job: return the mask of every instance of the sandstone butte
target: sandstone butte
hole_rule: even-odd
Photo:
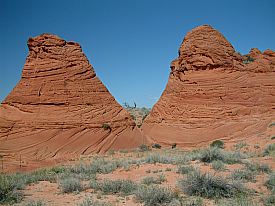
[[[171,70],[168,82],[162,96],[154,106],[145,121],[142,127],[145,136],[149,141],[159,143],[163,145],[169,145],[176,143],[180,146],[186,147],[203,146],[216,139],[221,139],[227,142],[238,141],[259,136],[265,132],[271,122],[275,122],[275,54],[272,50],[267,50],[262,53],[257,49],[252,49],[248,55],[241,56],[225,38],[222,34],[208,25],[204,25],[191,30],[185,37],[179,49],[178,58],[171,62]]]
[[[96,75],[95,71],[83,53],[80,44],[73,42],[67,42],[57,36],[49,34],[43,34],[34,38],[29,38],[28,43],[29,53],[24,66],[21,80],[3,102],[0,108],[0,154],[18,158],[19,153],[25,159],[34,159],[39,160],[48,158],[69,156],[93,153],[103,153],[110,150],[136,148],[138,145],[142,144],[139,131],[135,128],[135,124],[130,115],[123,107],[119,105]]]

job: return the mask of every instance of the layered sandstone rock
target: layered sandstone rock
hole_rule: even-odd
[[[269,49],[262,53],[258,49],[253,49],[247,56],[242,56],[234,50],[233,46],[226,40],[224,36],[210,26],[204,25],[194,29],[186,35],[179,50],[179,56],[171,64],[171,71],[167,86],[161,97],[152,110],[142,127],[145,135],[151,142],[157,142],[164,145],[169,145],[176,143],[181,146],[195,146],[204,145],[215,139],[233,140],[248,138],[260,134],[267,129],[268,123],[275,120],[275,53]]]
[[[135,125],[128,112],[121,107],[107,89],[97,77],[93,68],[83,53],[79,44],[74,42],[67,42],[57,36],[49,34],[43,34],[34,38],[30,38],[28,42],[29,52],[22,74],[21,80],[3,102],[0,108],[0,153],[5,154],[19,153],[26,156],[38,158],[54,157],[61,155],[88,154],[94,152],[104,152],[110,149],[133,148],[141,144],[141,138],[136,138],[139,134],[134,127]]]

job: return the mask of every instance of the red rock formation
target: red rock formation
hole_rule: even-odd
[[[142,127],[145,135],[150,141],[159,143],[165,145],[170,145],[176,143],[181,146],[197,146],[206,144],[215,139],[233,140],[252,137],[258,135],[266,129],[268,124],[272,119],[275,120],[275,54],[272,50],[267,50],[263,53],[256,49],[252,50],[249,55],[243,57],[235,51],[232,45],[226,40],[224,36],[210,26],[204,25],[194,29],[186,35],[179,50],[179,56],[171,64],[171,71],[168,83],[164,92],[159,100],[153,108]]]
[[[94,152],[104,152],[111,149],[133,148],[141,144],[141,139],[136,137],[139,132],[134,129],[135,125],[128,112],[121,107],[107,89],[97,77],[94,70],[83,53],[79,44],[74,42],[67,42],[57,36],[49,34],[43,34],[34,38],[30,38],[28,42],[29,52],[22,74],[21,80],[3,102],[0,108],[0,153],[8,154],[19,153],[25,156],[38,159],[65,155],[66,154],[70,155],[88,154]],[[103,124],[107,125],[103,128]]]

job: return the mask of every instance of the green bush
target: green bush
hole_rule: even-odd
[[[135,197],[139,202],[143,202],[145,206],[154,206],[167,205],[173,201],[175,199],[177,199],[177,195],[170,190],[170,189],[152,185],[150,186],[140,186],[135,192]]]
[[[141,183],[146,185],[155,184],[161,184],[161,183],[166,181],[165,175],[163,174],[162,174],[157,177],[156,178],[151,176],[149,177],[144,177],[141,181]]]
[[[216,147],[210,147],[210,148],[203,150],[201,154],[200,161],[209,163],[213,161],[218,161],[216,160],[224,161],[224,154],[220,148]]]
[[[111,206],[111,204],[103,202],[100,202],[87,197],[83,200],[83,202],[78,205],[81,206]]]
[[[247,197],[245,196],[238,196],[240,197],[225,199],[217,200],[217,204],[215,205],[220,206],[258,206],[258,204],[257,204]]]
[[[210,145],[210,147],[215,147],[223,149],[224,147],[224,142],[220,140],[217,140],[213,141]]]
[[[25,187],[25,183],[24,176],[22,175],[17,174],[11,175],[7,175],[1,174],[0,177],[0,203],[11,204],[19,202],[22,200],[23,196],[20,190],[24,188]]]
[[[195,171],[191,173],[188,173],[186,178],[179,181],[179,188],[188,195],[195,196],[199,196],[209,198],[218,198],[225,197],[227,198],[244,193],[246,191],[244,187],[241,183],[230,181],[221,177],[210,175],[212,174],[203,174],[199,171]]]
[[[234,145],[234,146],[236,150],[240,150],[245,147],[249,145],[245,142],[240,142]]]
[[[219,171],[225,170],[225,165],[222,161],[218,160],[214,160],[216,161],[213,161],[211,165],[214,170]]]
[[[273,143],[269,145],[265,148],[263,155],[266,156],[275,156],[275,143]]]
[[[25,204],[24,206],[43,206],[46,204],[44,203],[40,200],[37,201],[31,201]]]
[[[271,167],[267,164],[251,163],[246,163],[245,166],[246,169],[256,173],[256,174],[261,173],[266,173],[268,174],[272,172],[272,171]]]
[[[73,177],[68,176],[64,176],[59,179],[59,186],[61,189],[63,193],[65,193],[78,192],[83,190],[83,187],[81,183],[80,179]]]
[[[255,182],[255,178],[257,174],[257,173],[254,172],[249,170],[241,169],[237,169],[236,171],[235,169],[231,175],[231,177],[235,180],[247,181],[251,182]]]
[[[245,64],[248,64],[252,62],[254,62],[254,58],[250,57],[252,56],[247,55],[245,60],[243,60],[244,65]]]
[[[161,149],[161,145],[157,143],[156,143],[152,145],[152,148]]]
[[[274,206],[275,204],[275,194],[272,194],[270,195],[264,199],[264,205],[267,206]]]
[[[178,173],[183,174],[187,174],[196,170],[197,169],[192,166],[188,166],[182,165],[178,167]]]
[[[270,190],[274,192],[275,192],[275,173],[274,173],[270,174],[270,175],[268,179],[265,183],[265,186]]]
[[[101,191],[105,194],[116,194],[118,193],[124,195],[129,195],[133,193],[137,188],[137,184],[130,180],[112,180],[104,179],[103,181],[99,183],[93,182],[92,183],[91,187],[96,190],[100,190]]]

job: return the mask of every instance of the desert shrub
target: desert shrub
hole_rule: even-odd
[[[270,190],[274,192],[275,192],[275,173],[271,173],[273,174],[270,174],[268,180],[265,182],[265,186]]]
[[[238,196],[240,197],[225,199],[217,200],[217,204],[215,205],[220,206],[258,206],[258,205],[246,196]]]
[[[271,143],[273,144],[268,145],[265,149],[263,153],[264,156],[275,156],[275,143]]]
[[[107,203],[94,200],[90,198],[86,197],[83,201],[83,202],[78,205],[81,206],[111,206],[111,205]]]
[[[114,160],[108,160],[103,158],[99,158],[92,161],[88,168],[90,173],[96,174],[97,173],[107,174],[112,172],[117,169],[122,167],[127,168],[129,167],[129,164],[132,164],[135,162],[132,163],[131,160],[118,159]]]
[[[221,149],[217,147],[211,147],[209,148],[208,148],[202,151],[200,159],[200,161],[209,163],[213,161],[220,160],[220,161],[224,161],[224,155]]]
[[[268,127],[272,127],[275,126],[275,122],[271,122],[273,123],[270,123]]]
[[[235,143],[234,147],[236,150],[240,150],[245,147],[249,145],[245,142],[240,142],[236,144]]]
[[[249,162],[245,164],[245,167],[246,169],[251,171],[255,173],[255,174],[262,173],[267,173],[267,174],[272,172],[272,171],[271,167],[267,164],[251,163]]]
[[[231,177],[235,180],[247,181],[251,182],[255,182],[255,178],[257,174],[257,173],[254,172],[246,169],[236,169],[238,170],[234,170],[231,175]]]
[[[133,193],[136,189],[137,188],[137,184],[130,180],[112,180],[104,179],[102,182],[98,183],[93,182],[91,187],[96,190],[99,190],[106,194],[115,194],[119,193],[123,195],[129,195]]]
[[[111,128],[109,124],[105,123],[103,123],[102,126],[103,129],[106,130],[111,130]]]
[[[180,156],[167,154],[153,153],[154,154],[149,154],[143,161],[146,163],[153,164],[157,163],[168,164],[184,164],[188,161],[186,157],[182,155]]]
[[[179,172],[177,173],[183,174],[187,174],[196,170],[197,169],[192,166],[186,166],[182,165],[180,166],[179,166],[177,171]]]
[[[177,144],[175,143],[174,142],[171,146],[172,149],[176,148]]]
[[[272,194],[270,195],[264,199],[264,205],[267,206],[274,206],[275,204],[275,194]]]
[[[63,193],[65,193],[78,192],[83,190],[83,186],[80,180],[80,179],[74,177],[68,176],[63,176],[65,177],[60,177],[59,180],[59,186],[61,189]]]
[[[161,183],[166,181],[165,175],[163,174],[161,174],[156,177],[148,176],[150,177],[144,177],[141,181],[141,183],[146,185],[155,184],[161,184]]]
[[[185,199],[183,199],[183,204],[180,205],[189,206],[203,206],[203,199],[200,197],[189,197]]]
[[[210,147],[215,147],[223,149],[224,147],[224,142],[220,140],[217,140],[213,141],[210,145]]]
[[[254,61],[254,58],[250,57],[252,56],[247,55],[245,60],[243,60],[244,65],[245,64],[248,64]]]
[[[275,136],[273,136],[272,135],[271,140],[274,140],[275,138]]]
[[[211,165],[214,170],[219,171],[224,170],[225,169],[225,165],[222,161],[218,160],[214,160],[216,161],[213,161]]]
[[[139,151],[143,152],[147,151],[151,151],[150,150],[149,146],[148,146],[144,144],[140,145],[138,149],[139,149]]]
[[[152,148],[161,149],[161,145],[157,143],[156,143],[152,145]]]
[[[24,176],[14,175],[0,175],[0,203],[11,204],[19,202],[22,200],[22,194],[20,191],[25,185],[24,180],[23,182],[21,178]]]
[[[23,205],[25,206],[43,206],[46,204],[44,203],[40,200],[36,201],[30,201],[27,203]]]
[[[173,200],[177,198],[177,194],[173,193],[171,189],[151,185],[153,186],[141,186],[136,190],[134,194],[136,199],[140,202],[143,202],[145,206],[156,206],[168,204],[172,202]]]
[[[205,173],[203,174],[199,171],[195,171],[191,173],[188,173],[186,178],[179,181],[179,185],[180,189],[188,195],[191,195],[204,197],[209,198],[232,197],[239,194],[243,193],[246,191],[244,187],[241,183],[234,182],[224,178]]]

